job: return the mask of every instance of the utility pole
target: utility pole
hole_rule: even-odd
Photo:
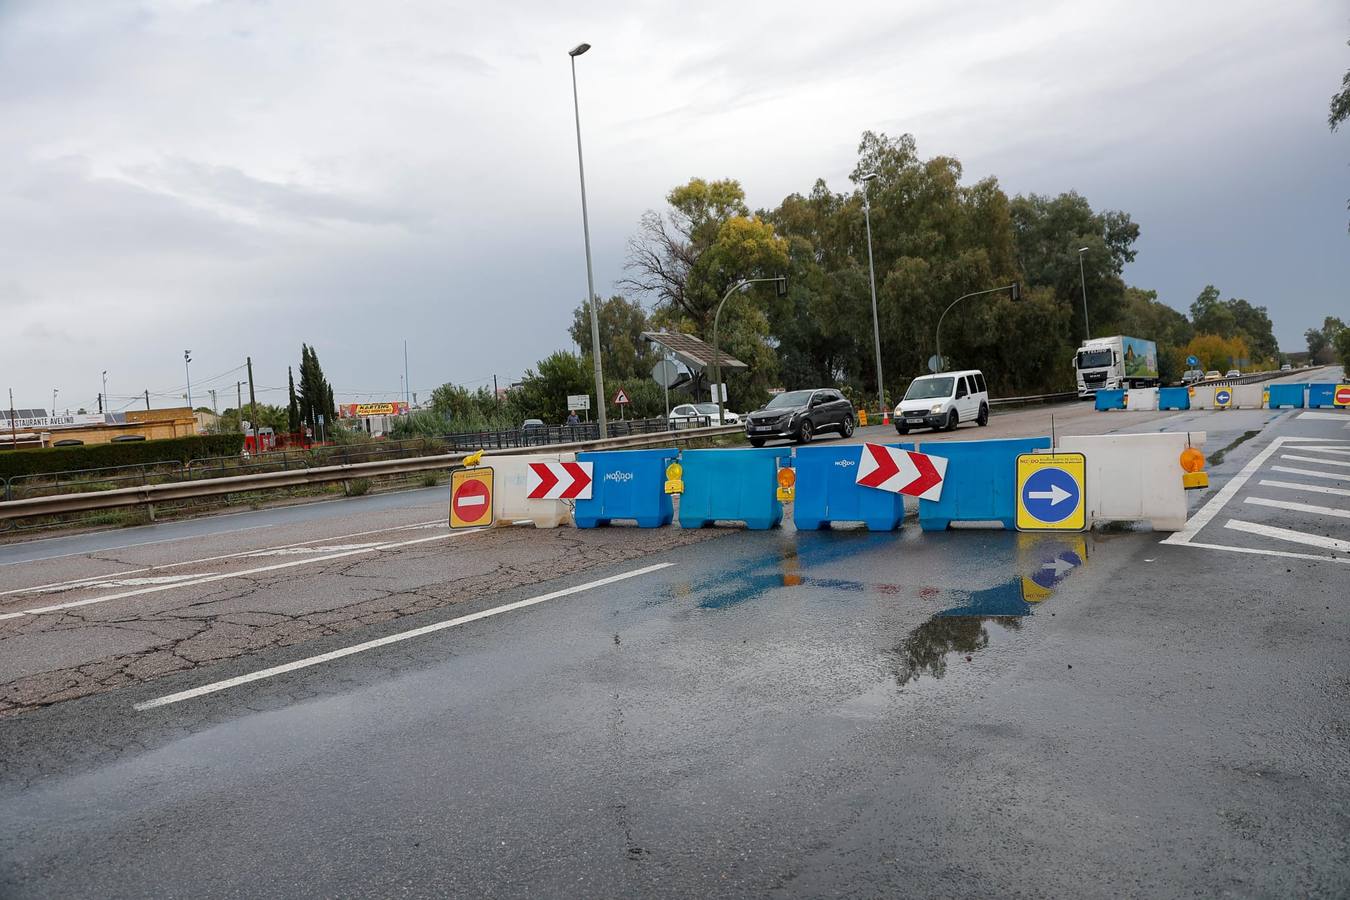
[[[404,403],[409,406],[410,382],[408,372],[408,357],[407,342],[406,338],[403,342],[404,370]]]
[[[9,391],[11,428],[11,449],[17,449],[17,416],[14,404],[12,387]]]
[[[254,453],[258,453],[261,449],[258,445],[258,427],[256,415],[256,400],[251,359],[251,357],[246,357],[246,361],[248,381],[250,388],[250,428],[255,439]]]
[[[493,374],[494,392],[494,407],[499,407],[500,401],[498,390],[498,384],[497,375]]]
[[[1083,298],[1084,312],[1085,340],[1090,340],[1090,329],[1088,319],[1088,311],[1084,269],[1083,260],[1083,254],[1091,248],[1083,247],[1077,251],[1078,259],[1080,266],[1080,284]]]
[[[574,93],[574,108],[576,124],[579,172],[583,218],[583,230],[588,282],[587,304],[589,308],[592,343],[594,376],[598,414],[599,434],[602,439],[607,437],[607,413],[603,377],[597,305],[593,282],[593,274],[585,184],[576,74],[576,58],[589,50],[592,46],[583,42],[568,52],[571,59],[571,70]]]
[[[102,370],[102,385],[103,389],[102,396],[107,399],[110,412],[111,403],[111,399],[108,395],[107,378],[107,370]],[[100,411],[102,414],[103,410],[101,405]]]
[[[187,401],[190,412],[193,408],[191,392],[190,371],[189,364],[191,360],[191,350],[184,350],[185,370],[187,381]]]
[[[101,392],[98,396],[98,408],[99,414],[104,414],[103,395]]]
[[[51,409],[48,415],[55,416],[56,414],[56,400],[59,389],[53,387],[52,394],[52,398]]]
[[[145,399],[146,409],[148,412],[151,408],[149,395],[148,388],[145,391]]]
[[[217,399],[217,390],[213,388],[209,390],[212,400],[212,416],[218,420]]]

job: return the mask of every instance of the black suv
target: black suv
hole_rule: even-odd
[[[745,419],[747,436],[754,447],[761,447],[769,439],[791,439],[803,444],[809,442],[815,433],[830,430],[837,431],[845,437],[851,436],[854,430],[856,419],[852,404],[835,389],[816,389],[791,391],[777,395],[762,409],[749,414]]]

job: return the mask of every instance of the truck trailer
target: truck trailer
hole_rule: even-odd
[[[1077,390],[1080,398],[1092,398],[1098,390],[1109,389],[1154,387],[1160,385],[1156,342],[1127,336],[1113,336],[1085,340],[1072,360],[1076,373]]]

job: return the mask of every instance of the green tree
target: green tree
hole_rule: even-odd
[[[620,295],[615,295],[606,300],[596,298],[602,357],[607,386],[610,379],[624,379],[636,375],[649,373],[659,356],[641,336],[644,331],[652,330],[648,317],[639,302],[631,301]],[[573,323],[569,330],[572,339],[580,348],[583,355],[590,355],[592,348],[589,305],[582,303],[574,311]]]
[[[1336,132],[1340,125],[1350,117],[1350,68],[1343,77],[1341,89],[1331,98],[1328,119],[1328,123],[1332,133]],[[1350,208],[1349,202],[1346,208]]]
[[[292,367],[288,367],[288,422],[287,429],[288,433],[298,433],[301,428],[301,417],[296,392],[293,371]]]
[[[1335,348],[1340,358],[1341,364],[1345,368],[1347,372],[1350,372],[1350,328],[1343,328],[1336,335],[1334,343]]]
[[[302,358],[300,366],[300,383],[297,399],[300,418],[318,434],[318,416],[324,416],[327,423],[332,424],[337,419],[332,387],[326,380],[315,350],[306,344],[302,344]]]
[[[513,406],[523,418],[538,418],[549,424],[559,424],[565,421],[567,414],[567,396],[575,394],[593,395],[594,385],[590,359],[565,351],[558,351],[538,363],[535,369],[527,370],[520,383],[511,392]]]
[[[1309,362],[1327,364],[1333,361],[1337,351],[1339,336],[1348,329],[1340,318],[1329,316],[1324,319],[1321,328],[1309,329],[1305,332],[1305,336],[1309,351]]]

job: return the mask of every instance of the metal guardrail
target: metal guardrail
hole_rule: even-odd
[[[1076,400],[1078,396],[1076,390],[1069,391],[1009,398],[996,398],[989,401],[990,407],[1009,405],[1022,405],[1038,403],[1050,403]]]
[[[240,475],[194,479],[85,493],[65,494],[0,502],[0,520],[151,505],[158,502],[209,497],[268,489],[339,482],[372,477],[452,469],[460,466],[467,452],[382,460]],[[616,449],[678,442],[742,433],[742,426],[715,426],[702,428],[614,437],[605,440],[586,441],[549,445],[554,451]],[[517,455],[537,448],[502,448],[499,455]]]

